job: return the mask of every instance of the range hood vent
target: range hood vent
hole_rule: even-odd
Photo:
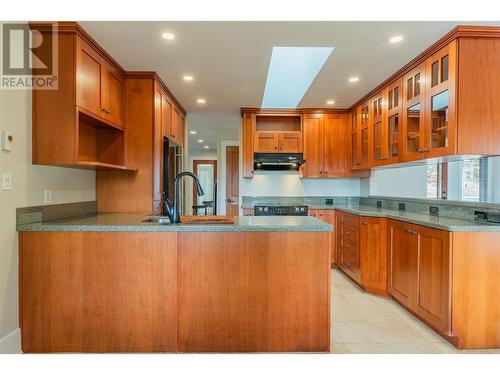
[[[303,153],[254,153],[254,170],[279,170],[298,171],[300,166],[304,163],[303,157]]]

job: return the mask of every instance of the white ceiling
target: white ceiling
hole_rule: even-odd
[[[260,107],[262,100],[271,53],[273,46],[298,46],[335,47],[334,51],[323,67],[300,103],[300,107],[325,107],[326,99],[334,99],[336,103],[333,107],[345,108],[350,106],[360,98],[458,24],[481,24],[500,25],[500,22],[109,22],[80,22],[83,27],[127,70],[153,70],[157,72],[187,111],[189,130],[196,130],[199,134],[190,137],[189,146],[196,150],[203,147],[195,141],[200,137],[212,148],[216,147],[217,140],[232,135],[237,136],[240,122],[239,107]],[[397,44],[388,43],[389,37],[401,34],[405,39]],[[160,37],[163,32],[175,33],[175,40],[169,41]],[[360,82],[348,83],[348,76],[360,76]],[[181,78],[186,74],[194,75],[194,81],[186,82]],[[201,106],[195,100],[202,97],[208,101]]]

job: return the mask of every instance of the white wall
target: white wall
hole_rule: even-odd
[[[17,273],[18,265],[17,234],[15,230],[15,209],[21,207],[39,205],[43,204],[43,189],[51,190],[53,203],[62,203],[95,200],[95,172],[91,171],[57,167],[37,166],[31,164],[31,91],[12,91],[0,90],[0,130],[6,130],[12,132],[14,137],[14,149],[10,151],[0,151],[0,173],[12,173],[13,187],[11,191],[0,191],[0,205],[1,211],[0,222],[0,352],[6,352],[19,351],[18,330],[18,306]]]
[[[358,196],[360,193],[360,179],[302,179],[297,172],[271,171],[256,171],[253,179],[241,179],[240,184],[240,196],[330,196],[334,195],[345,196]]]
[[[416,198],[421,198],[425,199],[427,195],[427,187],[426,183],[427,169],[427,165],[419,165],[410,167],[386,169],[382,170],[373,170],[369,179],[369,195],[401,197]]]

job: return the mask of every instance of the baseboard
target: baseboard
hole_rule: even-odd
[[[6,354],[8,353],[13,354],[22,353],[21,346],[21,333],[20,328],[19,328],[0,338],[0,354]]]

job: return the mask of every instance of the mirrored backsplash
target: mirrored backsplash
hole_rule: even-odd
[[[370,180],[370,195],[379,196],[387,196],[407,198],[434,199],[467,202],[479,202],[500,203],[500,157],[486,157],[464,160],[420,165],[408,167],[373,171]]]

